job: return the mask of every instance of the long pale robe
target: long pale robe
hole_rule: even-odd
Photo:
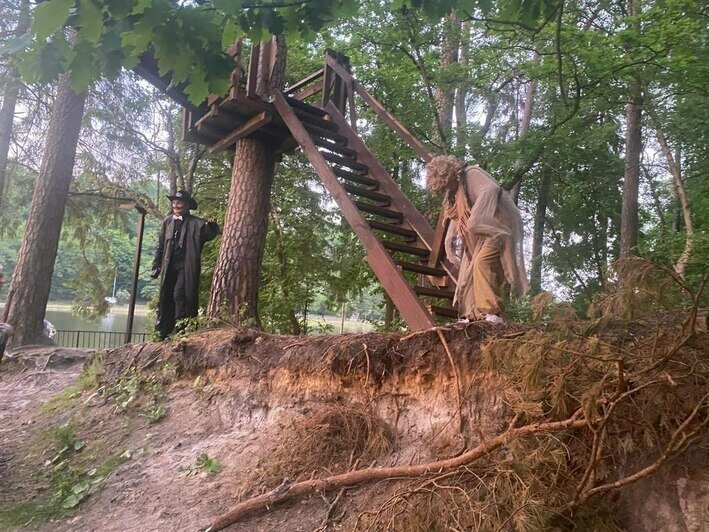
[[[523,295],[528,287],[523,255],[523,227],[519,210],[508,193],[486,172],[477,166],[467,166],[465,171],[456,193],[455,208],[451,210],[451,216],[457,225],[458,233],[462,239],[462,252],[460,260],[460,271],[454,300],[460,316],[475,316],[480,313],[476,311],[475,296],[473,288],[473,266],[476,258],[483,246],[489,246],[498,249],[500,253],[500,260],[505,279],[517,295]],[[450,258],[453,247],[452,231],[449,231],[446,247]]]

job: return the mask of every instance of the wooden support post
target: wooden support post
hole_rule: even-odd
[[[255,43],[252,47],[249,61],[247,79],[247,86],[246,93],[247,97],[252,98],[258,97],[258,78],[260,47],[260,43]]]
[[[439,217],[432,244],[430,253],[427,264],[430,268],[438,268],[445,254],[445,238],[451,220],[446,215],[445,208],[442,208]],[[434,286],[442,287],[447,286],[447,277],[435,277],[429,276],[428,279]]]

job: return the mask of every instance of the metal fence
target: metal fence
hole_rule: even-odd
[[[125,344],[125,332],[119,332],[91,331],[73,330],[58,330],[53,339],[55,343],[63,347],[79,348],[102,349],[118,347]],[[151,335],[148,333],[137,333],[133,332],[131,336],[131,343],[135,343],[148,341]]]

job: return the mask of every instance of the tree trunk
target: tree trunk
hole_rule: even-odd
[[[551,178],[548,172],[543,172],[539,186],[534,222],[532,250],[530,269],[530,291],[531,295],[536,295],[542,291],[541,281],[542,277],[543,245],[543,241],[549,195],[551,187]]]
[[[6,77],[7,81],[2,100],[2,107],[0,110],[0,209],[2,206],[7,177],[7,171],[8,157],[15,109],[21,85],[17,71],[13,65],[9,64],[8,72]],[[28,0],[21,0],[19,7],[19,13],[18,24],[14,34],[20,36],[27,32],[29,25],[29,4]]]
[[[258,293],[262,260],[266,237],[271,188],[275,165],[275,153],[272,145],[250,138],[237,140],[232,174],[232,178],[220,250],[216,265],[208,311],[209,317],[216,317],[222,310],[237,317],[238,322],[248,321],[258,324]]]
[[[456,92],[455,105],[456,129],[456,146],[459,155],[463,155],[465,151],[467,139],[467,112],[466,99],[469,89],[469,84],[467,81],[459,84]],[[459,61],[466,70],[469,64],[470,32],[469,20],[461,23],[461,40],[459,55]]]
[[[436,111],[438,118],[434,124],[434,129],[437,133],[435,138],[437,143],[442,146],[447,146],[450,141],[450,134],[452,130],[452,121],[454,106],[455,85],[448,78],[451,66],[458,61],[458,53],[461,22],[456,13],[451,13],[444,21],[444,33],[441,48],[441,63],[440,67],[443,80],[440,78],[435,93]]]
[[[681,177],[680,163],[679,158],[675,159],[656,115],[652,112],[651,117],[654,123],[657,137],[667,161],[668,167],[673,177],[676,195],[680,205],[686,232],[685,246],[674,267],[677,274],[682,278],[684,278],[686,267],[693,249],[694,233],[690,207],[684,183]]]
[[[528,132],[531,124],[533,109],[534,99],[537,83],[537,79],[531,79],[527,85],[525,91],[525,97],[523,114],[519,129],[518,136],[519,139],[523,138]],[[518,203],[522,179],[519,179],[513,187],[511,192],[513,200],[517,205]],[[524,166],[525,162],[520,156],[515,163],[515,173]],[[536,63],[540,63],[540,57],[539,53],[535,52],[534,59]]]
[[[261,266],[267,232],[268,215],[270,208],[270,197],[276,160],[274,145],[247,137],[236,141],[231,184],[221,244],[215,270],[207,313],[209,317],[216,317],[223,311],[236,317],[237,323],[259,324],[258,305],[258,292],[260,284]],[[273,38],[272,46],[278,46],[269,86],[281,90],[284,83],[286,48],[284,36]]]
[[[34,343],[41,339],[43,323],[60,236],[63,217],[72,175],[78,138],[87,92],[77,94],[70,88],[68,73],[60,78],[48,128],[41,168],[34,191],[26,227],[6,304],[7,321],[16,329],[11,345],[18,346]]]
[[[625,164],[621,218],[620,253],[620,259],[626,259],[632,256],[634,248],[637,244],[638,230],[638,198],[640,167],[640,160],[642,148],[642,89],[639,80],[635,79],[629,84],[629,94],[630,98],[626,112],[626,123]],[[629,16],[638,16],[640,12],[640,0],[628,0],[628,10]],[[634,22],[633,26],[638,34],[640,31],[639,22]]]

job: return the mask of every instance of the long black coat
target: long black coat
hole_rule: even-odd
[[[201,267],[201,252],[205,243],[215,238],[219,232],[219,228],[216,223],[207,221],[201,218],[186,214],[183,218],[183,222],[180,239],[185,252],[184,263],[184,272],[187,316],[197,316],[199,304],[199,283]],[[167,298],[173,295],[164,293],[165,277],[173,251],[174,218],[171,214],[164,219],[153,261],[152,270],[160,269],[160,285],[158,311],[158,323],[161,315],[165,315],[165,308],[169,303]]]

